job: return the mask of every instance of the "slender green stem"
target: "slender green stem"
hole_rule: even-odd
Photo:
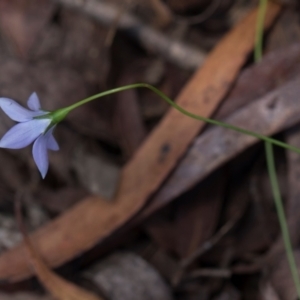
[[[256,62],[260,61],[262,57],[263,39],[263,30],[266,12],[267,8],[268,0],[260,0],[259,8],[257,17],[256,28],[255,40],[254,57],[255,62]]]
[[[267,163],[269,175],[270,180],[275,204],[278,218],[280,225],[282,235],[287,257],[291,273],[296,289],[297,295],[300,300],[300,281],[296,261],[294,255],[288,227],[284,209],[281,197],[280,190],[278,182],[277,177],[273,152],[273,145],[269,141],[265,141],[265,146]],[[254,52],[254,56],[255,62],[259,62],[262,58],[263,38],[263,29],[265,18],[268,0],[260,0],[260,2],[256,26],[255,47]]]
[[[289,233],[289,231],[285,215],[279,188],[278,180],[277,180],[275,164],[274,162],[273,147],[269,142],[265,142],[265,146],[267,161],[269,175],[271,183],[273,194],[275,204],[280,225],[283,239],[287,257],[290,268],[296,289],[299,300],[300,298],[300,282],[299,275],[295,259],[293,252],[292,245]]]
[[[142,88],[146,88],[151,90],[177,110],[187,116],[197,120],[229,129],[238,132],[252,136],[263,141],[267,141],[273,144],[278,146],[295,152],[300,154],[300,149],[298,148],[280,141],[257,133],[241,128],[235,126],[230,124],[207,118],[194,114],[186,110],[178,105],[158,89],[148,84],[142,83],[133,84],[120,87],[94,95],[88,98],[82,100],[72,105],[62,109],[68,113],[74,109],[82,105],[102,97],[123,91],[131,89]]]

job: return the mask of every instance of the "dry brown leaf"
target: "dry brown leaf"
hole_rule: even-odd
[[[300,64],[298,63],[300,60],[300,46],[298,42],[288,47],[281,48],[264,56],[261,62],[253,65],[243,71],[239,77],[234,87],[226,98],[222,103],[216,112],[215,117],[217,119],[222,119],[234,112],[234,111],[263,96],[269,92],[299,75],[300,71]]]
[[[206,131],[196,139],[185,158],[180,162],[180,167],[176,169],[168,181],[155,197],[155,203],[151,202],[144,216],[162,207],[172,200],[172,199],[190,188],[218,167],[244,150],[259,140],[249,136],[245,135],[219,127],[214,127]],[[300,80],[298,78],[294,80],[234,113],[224,119],[224,122],[265,135],[271,135],[281,130],[285,129],[299,121],[298,98]],[[185,174],[192,174],[189,177]]]
[[[204,123],[187,117],[175,109],[171,109],[159,125],[154,130],[132,159],[124,168],[119,190],[117,196],[117,201],[128,201],[143,202],[156,190],[176,164],[178,160],[184,153],[188,146],[199,131],[203,127]],[[202,68],[195,74],[184,88],[177,98],[177,104],[194,113],[204,116],[210,116],[219,104],[233,82],[253,45],[254,41],[254,31],[256,19],[256,11],[253,12],[230,32],[211,53],[208,57]],[[273,4],[269,6],[268,13],[266,19],[269,24],[279,12],[279,6]]]
[[[50,20],[55,10],[56,5],[53,1],[41,0],[31,0],[27,1],[21,0],[0,0],[0,27],[1,31],[14,48],[15,52],[22,57],[26,57],[29,53],[29,51],[35,42],[42,30]]]
[[[228,118],[227,121],[224,117],[229,116],[235,111],[258,99],[279,86],[297,77],[300,72],[300,68],[298,62],[300,59],[300,46],[297,44],[291,47],[270,54],[260,63],[244,71],[237,81],[236,85],[222,104],[216,113],[215,119],[220,119],[224,121],[231,122]],[[198,175],[202,174],[201,167],[194,171],[195,166],[199,166],[198,153],[201,155],[201,146],[207,153],[211,150],[201,143],[201,136],[193,144],[183,160],[179,164],[174,172],[139,216],[140,219],[146,217],[155,211],[164,206],[174,198],[185,192],[204,177]],[[253,119],[253,115],[257,115],[254,109],[253,112],[249,111],[249,116],[245,119],[246,123],[243,124],[244,128],[255,130],[252,123]],[[223,154],[230,160],[228,149],[223,149]],[[256,117],[255,122],[262,122]],[[242,124],[235,124],[238,126],[242,126]],[[256,127],[261,129],[261,126]],[[269,121],[272,122],[271,118]]]
[[[224,177],[227,176],[222,172],[218,172],[208,179],[186,196],[184,201],[180,201],[176,203],[176,210],[171,206],[171,218],[164,212],[151,218],[149,222],[146,222],[146,230],[158,246],[173,253],[175,253],[180,257],[187,257],[206,241],[213,235],[219,222],[220,214],[222,208],[225,183]]]
[[[59,265],[71,259],[80,253],[90,248],[97,242],[108,236],[118,229],[142,208],[151,194],[157,189],[176,164],[199,131],[205,123],[193,120],[172,109],[152,133],[129,163],[124,167],[118,194],[114,203],[107,203],[96,197],[87,198],[65,214],[34,234],[34,242],[39,252],[50,266]],[[204,65],[193,77],[185,87],[177,99],[177,103],[193,113],[205,116],[210,116],[222,99],[232,84],[253,46],[255,26],[257,11],[253,11],[224,38],[208,57]],[[0,257],[0,279],[14,280],[24,278],[32,274],[32,272],[23,256],[23,244]],[[272,23],[280,11],[280,6],[271,2],[268,7],[266,19],[266,28]]]
[[[103,298],[96,296],[92,293],[85,290],[62,278],[49,269],[39,256],[32,244],[29,237],[26,232],[25,227],[23,223],[20,205],[16,204],[16,215],[20,229],[22,233],[26,250],[27,250],[30,262],[32,264],[34,271],[44,287],[49,291],[52,296],[59,300],[102,300]]]

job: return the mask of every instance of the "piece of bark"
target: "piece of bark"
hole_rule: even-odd
[[[101,262],[95,265],[86,272],[86,276],[91,279],[110,300],[138,300],[142,299],[147,300],[169,300],[173,299],[170,288],[156,270],[139,256],[133,253],[127,252],[120,252],[109,256]]]
[[[172,108],[139,149],[137,153],[123,169],[119,190],[113,203],[107,203],[99,197],[90,197],[84,200],[72,209],[46,226],[37,231],[33,236],[35,245],[45,261],[51,266],[57,266],[73,258],[94,245],[120,228],[138,212],[169,174],[194,138],[203,127],[204,123],[188,118]],[[254,44],[254,36],[257,13],[256,9],[229,33],[209,55],[204,65],[191,79],[177,98],[177,104],[196,114],[207,116],[211,115],[231,86]],[[30,276],[32,272],[23,256],[24,244],[0,256],[0,278],[12,281]],[[269,26],[280,12],[280,6],[270,3],[267,10],[265,27]],[[269,133],[280,127],[279,123],[285,121],[286,113],[279,116]],[[225,139],[224,132],[220,131],[221,139]],[[253,138],[246,137],[246,141],[254,142]],[[213,152],[213,160],[220,154]],[[242,140],[241,144],[246,148],[247,144]],[[236,143],[237,136],[231,135]],[[278,109],[279,105],[273,110],[278,113]],[[299,116],[293,115],[294,121]],[[288,98],[292,98],[291,95],[284,95]],[[259,132],[261,128],[254,128]],[[219,149],[224,151],[223,146]],[[296,87],[292,86],[294,92]],[[295,113],[294,109],[290,114]],[[273,101],[273,96],[269,100]],[[210,143],[214,142],[211,138]],[[222,141],[227,143],[226,139]],[[291,119],[291,115],[287,116]]]

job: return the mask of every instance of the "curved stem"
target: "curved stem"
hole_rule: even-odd
[[[257,133],[226,123],[212,119],[203,117],[192,113],[186,110],[177,104],[168,97],[158,89],[148,84],[144,83],[138,83],[134,84],[128,85],[106,91],[92,96],[82,100],[72,105],[62,109],[68,113],[74,109],[79,107],[87,103],[102,97],[131,89],[142,88],[146,88],[151,90],[177,110],[187,116],[200,121],[219,126],[238,132],[252,136],[263,141],[266,141],[278,146],[295,152],[300,154],[300,149],[280,141]]]

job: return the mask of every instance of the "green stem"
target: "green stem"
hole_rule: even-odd
[[[300,300],[300,283],[297,265],[294,255],[285,213],[281,197],[280,190],[278,182],[277,177],[273,152],[273,145],[269,141],[265,141],[265,146],[267,162],[268,170],[275,204],[279,221],[287,258],[291,273],[296,289],[297,295]],[[262,58],[263,38],[263,29],[267,6],[269,0],[260,0],[259,10],[257,18],[256,29],[255,43],[254,56],[255,62],[259,62]]]
[[[255,41],[254,58],[255,62],[256,62],[260,61],[262,57],[263,39],[263,30],[266,12],[267,8],[268,0],[260,0],[259,8],[257,17],[256,28]]]
[[[273,152],[273,145],[266,141],[265,146],[266,154],[268,170],[275,204],[280,225],[283,239],[287,257],[289,265],[292,275],[293,279],[296,289],[299,300],[300,298],[300,282],[299,275],[295,259],[293,252],[292,245],[289,233],[287,222],[285,215],[277,178]]]
[[[252,136],[263,141],[266,141],[278,146],[292,151],[300,154],[300,149],[280,141],[257,133],[241,128],[235,126],[230,124],[208,118],[203,117],[192,113],[186,110],[178,105],[158,89],[148,84],[144,83],[137,83],[120,87],[91,96],[76,103],[60,110],[65,112],[65,115],[70,112],[74,109],[79,107],[87,103],[102,97],[123,91],[131,89],[142,88],[146,88],[151,90],[168,103],[174,108],[185,115],[194,119],[229,129],[238,132]]]

